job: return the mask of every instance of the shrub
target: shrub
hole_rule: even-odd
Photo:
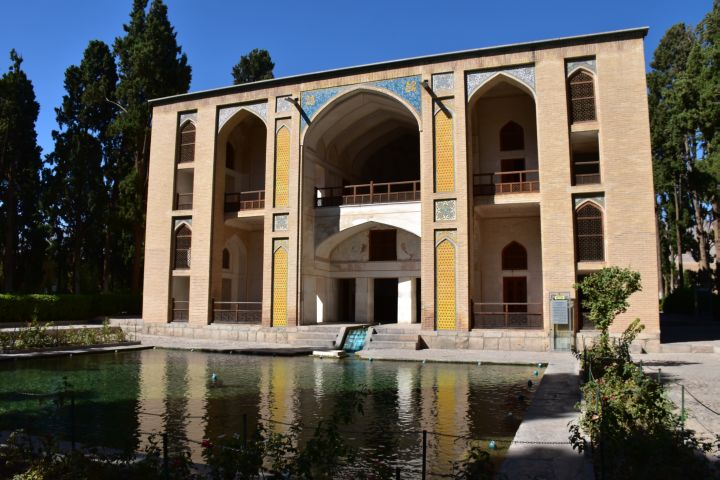
[[[115,294],[71,295],[54,295],[34,294],[26,295],[0,294],[0,323],[21,323],[34,321],[45,322],[52,322],[74,320],[86,320],[94,317],[118,314],[136,314],[141,312],[141,295]]]
[[[0,331],[0,351],[37,349],[68,346],[82,346],[125,342],[126,338],[124,333],[120,327],[111,327],[106,323],[100,328],[73,328],[53,329],[51,323],[41,324],[35,320],[25,328],[14,331]]]

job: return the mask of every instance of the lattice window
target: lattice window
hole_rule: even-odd
[[[576,210],[576,241],[578,261],[600,261],[604,260],[603,214],[599,208],[592,204],[587,203]]]
[[[188,122],[180,129],[180,135],[179,152],[177,162],[180,163],[193,162],[194,159],[196,131],[195,124]]]
[[[580,70],[572,75],[569,80],[569,94],[571,123],[585,121],[591,121],[596,119],[596,113],[594,91],[594,81],[592,76],[584,70]]]
[[[522,245],[514,241],[513,241],[504,248],[502,252],[502,270],[527,270],[527,251]]]
[[[287,326],[287,294],[288,272],[288,253],[284,248],[280,247],[273,253],[273,273],[272,296],[272,326]]]
[[[289,171],[290,149],[290,137],[289,130],[285,127],[281,127],[276,134],[275,169],[275,196],[274,194],[275,207],[287,207],[289,204]]]
[[[226,145],[226,168],[230,169],[234,169],[235,167],[235,153],[233,145],[229,142]]]
[[[229,249],[223,249],[222,256],[222,268],[228,270],[230,269],[230,254],[228,250]]]
[[[524,129],[518,124],[516,122],[510,121],[501,128],[500,133],[500,151],[523,150],[524,148]]]
[[[454,246],[449,240],[444,240],[436,246],[436,304],[437,330],[454,330],[456,327],[456,255]]]
[[[187,225],[183,225],[175,231],[174,269],[185,269],[190,268],[191,238],[192,233],[190,229]]]

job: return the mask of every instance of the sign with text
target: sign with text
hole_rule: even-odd
[[[570,300],[571,298],[569,293],[552,293],[550,296],[550,315],[552,324],[557,325],[569,325],[570,321]]]

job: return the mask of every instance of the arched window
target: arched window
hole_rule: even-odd
[[[594,92],[594,83],[593,78],[589,73],[584,70],[579,70],[570,77],[569,82],[570,122],[572,123],[584,121],[591,121],[596,119],[596,114]]]
[[[222,256],[222,268],[226,270],[230,270],[230,254],[228,250],[229,249],[223,249]]]
[[[194,159],[196,130],[195,125],[191,122],[187,122],[182,127],[180,131],[180,141],[179,148],[178,163],[194,162]]]
[[[234,169],[235,167],[235,153],[233,145],[229,142],[228,142],[226,146],[226,168],[230,169]]]
[[[577,257],[578,261],[604,261],[603,215],[600,208],[591,203],[585,203],[575,211],[576,223],[576,239]]]
[[[191,229],[186,225],[184,224],[176,230],[175,235],[174,269],[185,269],[190,268],[191,246]]]
[[[512,121],[510,121],[501,128],[500,133],[500,151],[520,150],[524,150],[524,129],[518,124]]]
[[[513,241],[504,248],[502,252],[502,270],[527,270],[527,251],[522,245],[514,241]]]

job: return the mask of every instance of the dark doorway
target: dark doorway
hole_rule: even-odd
[[[416,306],[416,317],[415,322],[420,323],[422,318],[421,301],[421,279],[417,277],[416,282],[415,300]]]
[[[369,261],[392,261],[397,260],[397,249],[396,230],[369,230]]]
[[[338,321],[346,323],[353,323],[355,320],[355,279],[340,279],[339,282],[338,292],[339,298],[339,310]]]
[[[519,172],[525,170],[525,158],[515,158],[511,159],[501,159],[501,172]],[[521,181],[521,173],[501,173],[500,183],[516,183]]]
[[[503,277],[503,302],[508,304],[507,309],[508,312],[527,312],[527,281],[526,277]]]
[[[374,317],[375,323],[387,324],[388,323],[397,323],[398,289],[398,278],[390,278],[388,279],[374,279]]]

